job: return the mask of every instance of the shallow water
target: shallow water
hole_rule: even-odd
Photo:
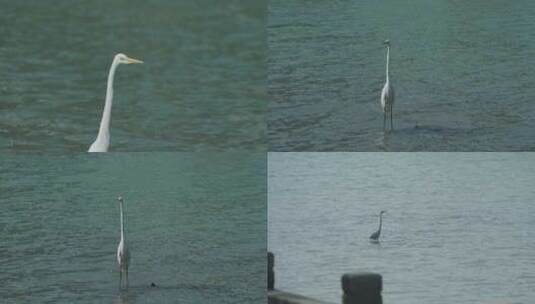
[[[210,303],[259,303],[265,300],[266,273],[266,159],[264,154],[209,154],[122,153],[106,155],[66,157],[4,156],[0,163],[0,231],[1,235],[0,256],[0,297],[4,303]],[[118,291],[118,270],[116,254],[120,231],[118,206],[116,198],[119,194],[125,198],[127,242],[131,251],[130,288],[122,293]],[[150,283],[155,283],[157,287],[151,288]]]
[[[172,1],[162,0],[140,1],[45,1],[3,2],[0,14],[0,150],[72,152],[86,151],[96,136],[104,103],[107,74],[114,55],[119,52],[146,61],[143,65],[120,66],[116,73],[114,102],[112,114],[112,151],[265,150],[265,31],[265,1]]]
[[[391,0],[383,1],[292,1],[274,0],[269,3],[268,36],[268,78],[269,90],[268,135],[270,151],[503,151],[535,149],[535,138],[532,131],[535,127],[535,89],[531,67],[535,43],[532,34],[535,30],[535,1],[430,1],[420,0],[408,2]],[[381,42],[388,38],[392,43],[390,67],[391,81],[397,94],[394,109],[394,133],[385,135],[382,130],[383,118],[379,103],[381,90],[385,80],[385,50]]]
[[[268,250],[275,252],[275,268],[276,288],[339,303],[341,295],[340,277],[343,273],[360,270],[377,272],[383,275],[383,303],[531,303],[535,297],[535,274],[534,243],[535,213],[533,181],[535,177],[535,156],[527,153],[270,153],[268,171]],[[377,228],[379,210],[386,210],[380,244],[371,244],[368,238]]]

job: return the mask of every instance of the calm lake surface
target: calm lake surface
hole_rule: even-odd
[[[207,0],[195,1],[145,0],[81,1],[2,1],[0,15],[0,150],[73,152],[86,151],[96,136],[104,103],[108,71],[115,54],[121,52],[144,61],[144,65],[120,65],[115,78],[115,95],[112,113],[112,138],[111,151],[265,150],[266,69],[265,64],[265,1],[223,1]]]
[[[526,0],[506,1],[415,0],[410,2],[393,0],[379,1],[330,1],[274,0],[269,2],[268,37],[268,78],[269,88],[268,137],[271,151],[490,151],[535,150],[535,92],[533,66],[535,43],[535,2]],[[394,110],[394,132],[386,135],[382,132],[383,116],[380,107],[380,93],[385,81],[385,49],[382,44],[385,39],[391,40],[390,77],[397,95]]]
[[[361,153],[270,153],[268,171],[268,249],[275,253],[276,288],[339,303],[341,296],[340,278],[343,273],[360,270],[377,272],[383,275],[383,303],[531,303],[535,297],[535,190],[532,185],[535,178],[535,156],[528,153]],[[380,244],[372,244],[367,237],[377,229],[379,210],[386,210]]]
[[[3,157],[0,163],[0,265],[0,298],[7,303],[258,303],[265,301],[266,269],[266,154],[207,154],[121,153],[97,156],[53,157],[21,156]],[[120,234],[118,194],[125,198],[127,240],[131,251],[130,288],[121,293],[117,290],[119,277],[116,254]],[[148,287],[154,282],[158,287]]]

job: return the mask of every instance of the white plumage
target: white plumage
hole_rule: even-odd
[[[390,43],[388,39],[384,43],[387,49],[386,62],[386,81],[381,93],[381,105],[383,113],[384,118],[383,123],[383,130],[386,131],[386,127],[387,115],[390,114],[390,126],[393,131],[393,106],[395,98],[394,89],[390,82],[389,75],[389,59]]]
[[[119,204],[120,208],[120,216],[121,234],[121,238],[117,250],[117,260],[119,267],[120,276],[119,285],[119,289],[122,289],[122,285],[123,273],[125,277],[126,288],[128,288],[128,270],[130,259],[130,253],[126,241],[126,234],[124,226],[123,205],[123,197],[118,197]]]
[[[113,85],[115,72],[118,65],[123,64],[128,64],[143,63],[142,61],[135,59],[129,57],[125,55],[120,53],[115,56],[109,71],[105,104],[101,120],[98,134],[96,139],[89,148],[88,152],[107,152],[109,147],[110,141],[110,131],[111,111],[113,100]]]

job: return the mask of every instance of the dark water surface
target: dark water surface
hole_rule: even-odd
[[[163,0],[59,1],[30,1],[1,1],[0,18],[0,150],[29,151],[86,151],[96,136],[104,102],[107,74],[114,55],[120,52],[145,61],[143,65],[120,66],[116,72],[115,95],[112,116],[112,134],[111,151],[265,150],[265,144],[265,1],[169,1]]]
[[[4,156],[0,162],[0,296],[2,303],[259,303],[265,301],[266,271],[266,159],[264,154],[210,154],[121,153],[104,155],[68,157]],[[116,252],[120,234],[118,194],[125,198],[127,240],[132,256],[130,268],[130,288],[121,294],[118,290],[118,270]],[[157,288],[149,287],[154,282]]]
[[[514,1],[483,1],[419,0],[407,2],[394,0],[378,1],[332,1],[274,0],[269,3],[268,36],[268,78],[270,102],[268,116],[268,135],[270,151],[490,151],[535,150],[535,92],[533,66],[535,51],[535,2],[526,0]],[[385,50],[381,42],[388,38],[392,43],[390,67],[391,80],[396,92],[394,111],[395,132],[385,135],[382,130],[383,118],[379,103],[381,90],[385,80]]]

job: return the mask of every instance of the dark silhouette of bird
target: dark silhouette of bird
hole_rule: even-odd
[[[382,225],[382,215],[387,212],[383,210],[383,211],[380,212],[379,217],[379,227],[377,231],[371,234],[370,239],[374,241],[378,241],[381,233]]]

